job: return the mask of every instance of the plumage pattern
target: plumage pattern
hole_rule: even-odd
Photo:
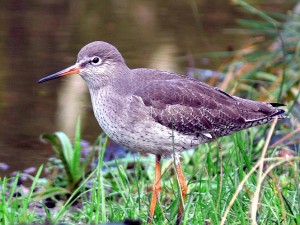
[[[180,163],[179,156],[180,152],[239,130],[269,122],[276,116],[280,119],[286,118],[284,110],[275,108],[281,104],[257,102],[229,95],[221,90],[193,79],[187,78],[175,73],[150,69],[129,69],[119,51],[113,46],[105,42],[97,41],[87,45],[80,50],[76,64],[61,71],[41,79],[39,82],[43,82],[60,77],[72,74],[79,73],[86,82],[90,92],[94,113],[100,126],[107,135],[116,142],[136,151],[156,154],[156,177],[152,192],[149,222],[153,219],[157,201],[161,190],[161,171],[160,163],[161,155],[171,155],[174,151],[175,170],[178,178],[182,200],[178,211],[176,224],[180,224],[184,210],[184,202],[187,192],[187,186]]]
[[[147,82],[134,92],[134,95],[141,97],[149,113],[155,121],[171,129],[173,129],[183,134],[199,136],[202,135],[209,137],[215,138],[230,134],[236,131],[250,127],[266,123],[273,119],[277,115],[281,118],[285,118],[284,110],[275,108],[271,104],[262,102],[257,102],[244,99],[229,95],[221,90],[190,78],[186,78],[173,74],[170,80],[167,75],[163,80],[152,80]],[[160,71],[162,78],[167,72]]]
[[[193,79],[185,77],[176,73],[143,68],[135,69],[129,69],[119,51],[113,46],[107,43],[98,41],[90,43],[81,49],[75,65],[40,80],[42,82],[79,71],[79,73],[86,82],[90,91],[94,112],[99,124],[105,133],[116,142],[136,151],[147,152],[159,155],[169,154],[175,151],[180,152],[198,145],[249,127],[267,123],[277,116],[281,119],[286,118],[284,110],[276,108],[277,104],[258,102],[231,96],[219,89]]]
[[[115,47],[104,42],[95,42],[86,46],[79,52],[77,61],[82,67],[81,75],[87,82],[91,95],[96,118],[104,131],[115,141],[120,144],[137,151],[148,152],[156,154],[170,154],[173,148],[179,152],[213,140],[224,135],[228,135],[240,130],[267,123],[277,116],[281,119],[286,118],[284,110],[273,107],[271,103],[258,102],[231,96],[219,89],[193,79],[185,77],[176,73],[145,68],[129,69],[121,55]],[[90,66],[89,59],[96,55],[101,58],[103,64],[96,66]],[[170,137],[174,135],[174,140]]]

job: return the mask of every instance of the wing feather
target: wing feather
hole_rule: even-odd
[[[251,126],[250,124],[246,125],[248,120],[260,120],[270,117],[279,111],[268,103],[252,101],[232,96],[219,89],[195,80],[186,78],[176,78],[178,79],[158,80],[152,80],[143,85],[135,91],[134,95],[141,98],[149,113],[155,121],[161,124],[184,134],[197,135],[195,136],[204,135],[206,136],[211,135],[214,137],[222,136],[247,127]]]

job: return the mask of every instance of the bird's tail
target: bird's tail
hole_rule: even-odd
[[[249,127],[256,126],[260,125],[265,124],[271,121],[276,117],[281,120],[281,119],[285,119],[289,117],[286,115],[286,111],[283,109],[275,109],[275,107],[285,106],[283,104],[277,103],[270,103],[270,105],[274,107],[274,112],[271,114],[264,117],[259,118],[257,119],[247,120],[246,122],[246,126]]]

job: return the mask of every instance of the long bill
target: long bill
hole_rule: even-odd
[[[80,67],[76,64],[60,71],[45,77],[39,80],[38,83],[42,83],[47,81],[59,78],[65,76],[74,74],[78,74],[80,71]]]

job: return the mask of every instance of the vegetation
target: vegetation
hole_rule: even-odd
[[[81,148],[80,125],[80,120],[79,120],[76,128],[74,148],[72,145],[70,140],[65,133],[61,132],[56,132],[52,135],[50,134],[46,134],[42,135],[42,139],[47,140],[51,143],[54,149],[58,156],[59,161],[53,160],[50,161],[50,165],[47,167],[56,174],[55,180],[53,182],[52,186],[65,188],[64,192],[73,193],[79,186],[81,181],[88,172],[89,167],[91,159],[93,155],[94,151],[90,151],[88,155],[83,160],[81,153]],[[58,173],[59,170],[62,173]],[[59,139],[60,145],[58,142]],[[63,166],[63,168],[59,167]]]
[[[239,22],[250,27],[250,31],[261,36],[253,39],[251,43],[241,50],[231,53],[232,60],[221,68],[227,77],[218,85],[223,89],[228,89],[232,94],[237,92],[246,97],[273,102],[277,101],[286,103],[292,122],[273,123],[270,129],[266,130],[267,126],[252,128],[221,139],[213,143],[203,145],[194,150],[183,152],[182,157],[183,168],[189,185],[189,190],[185,205],[184,224],[300,224],[300,199],[299,168],[300,156],[290,148],[299,149],[299,143],[294,135],[300,131],[299,118],[296,113],[299,100],[299,53],[298,16],[293,14],[289,16],[270,15],[253,8],[242,1],[235,1],[249,11],[260,17],[260,21],[243,20]],[[113,161],[104,162],[104,154],[108,138],[99,137],[94,146],[94,152],[99,152],[96,160],[92,152],[83,158],[80,131],[80,124],[77,125],[74,146],[63,132],[57,132],[53,135],[46,134],[42,137],[49,141],[57,154],[57,158],[50,161],[47,167],[51,172],[46,179],[40,177],[44,167],[41,166],[35,177],[29,177],[32,181],[29,190],[17,185],[21,174],[11,178],[0,178],[0,224],[43,222],[46,218],[55,223],[64,221],[68,224],[100,223],[110,221],[122,221],[126,218],[141,219],[144,223],[147,221],[151,187],[154,176],[154,159],[152,155],[144,156],[138,155]],[[172,168],[172,160],[163,159],[162,193],[153,224],[174,224],[179,203],[179,198],[176,177]],[[49,207],[45,201],[51,199],[56,207]],[[96,168],[90,167],[90,162],[97,160]],[[285,19],[284,23],[277,22]],[[214,79],[207,81],[213,83]]]
[[[229,137],[220,138],[223,147],[220,153],[216,144],[205,144],[195,151],[190,151],[183,153],[183,162],[189,185],[189,192],[185,206],[186,210],[183,224],[197,224],[201,221],[213,224],[217,224],[226,219],[226,223],[239,224],[249,224],[251,220],[248,212],[253,210],[259,224],[299,224],[299,167],[299,157],[275,157],[276,152],[280,151],[278,147],[267,152],[268,157],[261,157],[257,163],[254,156],[257,149],[261,150],[260,144],[254,143],[255,130],[246,131],[240,132]],[[43,179],[39,179],[42,166],[34,179],[29,193],[23,193],[17,197],[13,195],[19,192],[17,182],[19,177],[1,180],[1,188],[2,192],[0,205],[1,215],[1,224],[42,221],[46,217],[53,222],[68,221],[72,224],[85,223],[96,223],[108,221],[121,221],[125,218],[138,218],[145,222],[147,220],[151,188],[150,184],[153,179],[153,169],[154,158],[150,156],[129,158],[112,162],[103,162],[103,155],[106,145],[99,139],[98,146],[99,152],[97,168],[82,181],[69,197],[67,201],[56,200],[56,208],[49,209],[41,200],[49,196],[53,197],[57,195],[54,187],[45,186]],[[168,224],[174,222],[179,201],[176,178],[172,169],[168,165],[173,161],[165,160],[162,194],[158,212],[156,216],[154,224]],[[134,163],[134,168],[128,168],[128,164]],[[262,141],[267,148],[267,140],[263,139]],[[77,201],[81,202],[79,206],[73,205]],[[259,193],[259,202],[254,198]],[[42,209],[43,213],[37,211]]]

